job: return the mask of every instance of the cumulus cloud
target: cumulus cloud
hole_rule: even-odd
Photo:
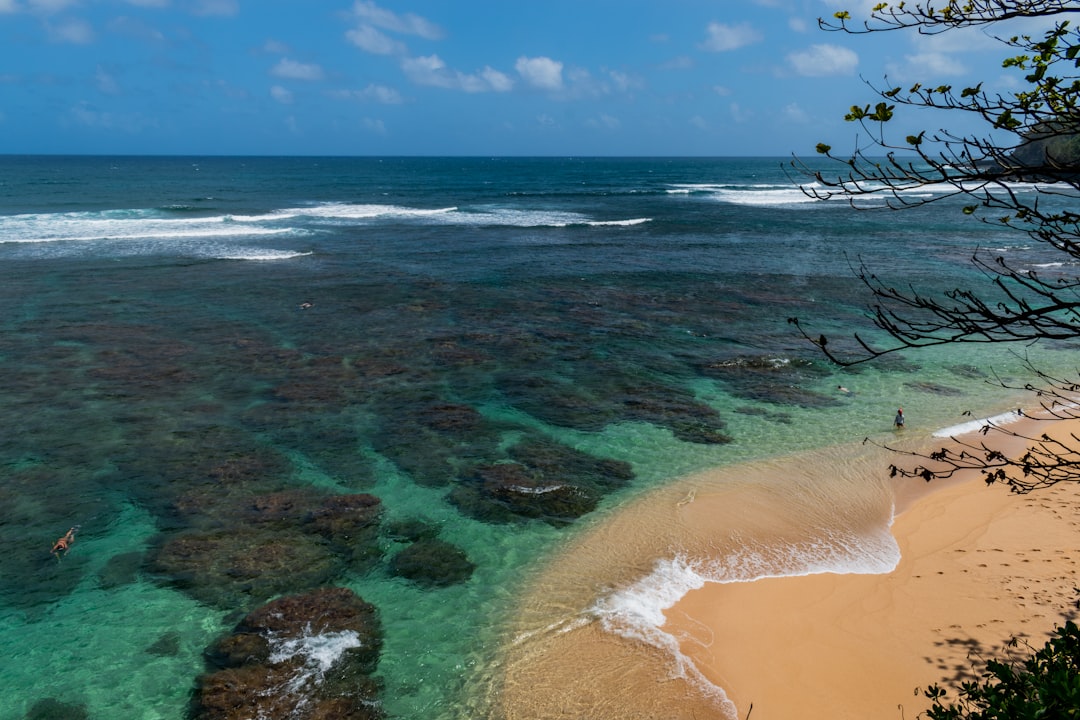
[[[806,49],[789,54],[787,59],[797,74],[809,77],[822,77],[854,74],[859,61],[858,56],[855,52],[847,48],[828,44],[816,44]]]
[[[360,0],[354,4],[354,14],[365,24],[400,34],[413,35],[432,40],[441,38],[443,33],[440,27],[424,18],[412,13],[400,15],[380,7],[370,0]]]
[[[15,13],[20,9],[14,0],[0,0],[0,14]]]
[[[509,90],[512,86],[512,81],[505,75],[488,67],[484,68],[479,74],[468,74],[450,69],[441,58],[435,55],[403,59],[402,66],[405,74],[416,84],[459,90],[472,93],[493,91],[502,92]]]
[[[319,65],[302,63],[286,58],[282,58],[271,70],[271,74],[277,77],[289,79],[315,81],[323,79],[323,70]]]
[[[293,93],[287,89],[278,85],[275,85],[270,88],[271,97],[276,101],[282,104],[292,104],[294,100]]]
[[[702,49],[713,52],[720,52],[733,50],[762,40],[763,36],[746,22],[732,27],[722,23],[712,22],[707,27],[707,38],[701,45]]]
[[[514,82],[510,77],[503,73],[486,66],[480,73],[480,75],[493,91],[500,92],[506,92],[512,89]]]
[[[404,44],[392,38],[370,25],[362,25],[346,32],[346,37],[352,44],[369,53],[381,55],[392,55],[403,54],[407,51]]]
[[[523,56],[518,58],[515,68],[519,74],[526,82],[535,87],[547,90],[558,90],[562,88],[563,82],[562,77],[563,63],[546,57],[527,58]]]

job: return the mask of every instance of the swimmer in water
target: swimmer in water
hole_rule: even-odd
[[[76,525],[69,529],[66,534],[57,540],[54,544],[50,552],[59,559],[62,554],[67,552],[74,541],[75,535],[80,526]]]

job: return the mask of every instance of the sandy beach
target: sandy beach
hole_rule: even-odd
[[[1075,606],[1080,495],[1071,483],[1021,497],[1000,486],[987,487],[976,472],[928,484],[921,480],[886,478],[889,452],[865,445],[725,470],[725,489],[733,476],[746,477],[748,487],[760,488],[762,477],[785,478],[763,494],[746,494],[745,488],[719,490],[712,475],[691,478],[616,514],[572,545],[540,577],[523,610],[519,633],[506,658],[498,716],[509,718],[748,718],[755,720],[914,718],[930,704],[916,689],[969,676],[978,658],[996,654],[1011,637],[1025,638],[1037,647]],[[665,605],[655,633],[648,627],[616,637],[597,614],[595,598],[641,574],[673,547],[723,555],[728,550],[716,528],[739,527],[731,536],[763,533],[795,547],[785,534],[818,505],[834,505],[838,496],[855,508],[841,523],[864,523],[867,538],[879,522],[900,552],[891,571],[822,572],[744,581],[704,583]],[[776,517],[772,510],[778,486],[809,486],[806,498],[784,498],[792,517]],[[823,466],[832,462],[832,496],[812,497]],[[1034,424],[1036,432],[1080,433],[1080,421]],[[881,517],[875,487],[885,487],[889,520]],[[937,448],[949,440],[920,439]],[[1011,452],[1021,452],[1023,444],[1012,441]]]
[[[1063,484],[1022,497],[1001,486],[988,486],[971,472],[944,487],[908,480],[899,482],[898,495],[907,496],[908,506],[897,515],[892,530],[902,554],[895,571],[878,575],[817,575],[759,580],[751,583],[710,584],[689,593],[666,613],[666,630],[679,637],[682,650],[713,683],[723,688],[744,718],[752,711],[754,720],[788,720],[792,718],[912,718],[930,705],[915,689],[968,677],[979,658],[998,655],[1006,641],[1015,636],[1038,646],[1074,607],[1078,582],[1076,551],[1080,535],[1080,494],[1075,486]],[[1073,421],[1039,425],[1038,432],[1080,432],[1080,423]],[[722,652],[723,648],[739,648],[739,653]]]

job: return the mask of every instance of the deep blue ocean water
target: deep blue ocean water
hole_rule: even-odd
[[[896,406],[906,407],[909,432],[928,432],[960,421],[962,410],[994,412],[1017,400],[987,379],[1023,377],[1020,361],[1001,348],[937,350],[843,372],[827,364],[785,321],[793,315],[834,337],[867,328],[863,295],[850,267],[860,260],[896,282],[933,290],[971,284],[977,277],[967,260],[976,246],[993,248],[1021,265],[1044,266],[1038,249],[965,216],[949,202],[903,213],[855,210],[843,202],[812,202],[795,186],[781,158],[683,159],[4,157],[0,159],[0,415],[0,644],[0,718],[21,718],[43,699],[66,703],[94,718],[183,718],[205,663],[204,650],[250,611],[272,598],[326,585],[346,586],[378,608],[384,640],[376,677],[386,713],[404,719],[466,717],[484,704],[471,678],[496,676],[502,625],[525,578],[567,539],[642,493],[696,470],[889,434]],[[426,537],[457,550],[446,576],[417,578],[404,575],[394,558]],[[378,514],[348,531],[313,530],[312,520],[334,497],[378,497]],[[80,526],[70,552],[58,561],[48,549],[71,526]]]

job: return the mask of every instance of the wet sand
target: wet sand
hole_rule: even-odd
[[[1039,644],[1073,606],[1078,582],[1075,552],[1080,534],[1080,493],[1070,484],[1019,497],[1000,486],[987,487],[975,473],[945,483],[887,479],[886,467],[898,458],[874,447],[828,450],[721,471],[723,482],[709,473],[676,484],[618,512],[575,541],[539,578],[527,597],[500,673],[497,718],[751,718],[755,720],[913,718],[929,704],[915,689],[970,675],[974,656],[994,654],[1013,635]],[[825,573],[734,582],[707,582],[666,605],[655,629],[617,636],[598,619],[595,602],[611,590],[643,576],[675,546],[694,555],[723,555],[731,538],[756,533],[790,544],[815,509],[837,511],[840,524],[866,525],[854,530],[872,538],[876,523],[890,531],[900,554],[892,571],[856,570],[867,574]],[[1038,432],[1080,432],[1080,422],[1038,424]],[[817,496],[822,480],[813,469],[829,466],[829,487]],[[801,495],[776,498],[777,491],[793,485],[804,488]],[[791,515],[777,517],[772,508],[784,506]],[[715,531],[728,525],[739,529],[726,535]],[[938,447],[947,440],[923,440]]]

